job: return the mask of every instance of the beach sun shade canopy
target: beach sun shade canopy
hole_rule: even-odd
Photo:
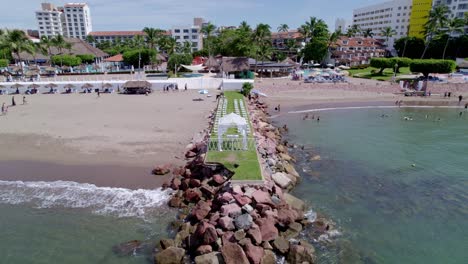
[[[183,67],[191,71],[199,71],[204,69],[206,67],[202,65],[204,64],[200,64],[198,65],[180,65]]]
[[[238,132],[241,134],[242,138],[242,143],[244,150],[247,150],[247,137],[246,133],[248,124],[245,118],[242,117],[234,113],[232,113],[223,117],[219,120],[218,127],[218,150],[223,152],[222,148],[223,136],[226,131],[228,131],[229,128],[233,127],[237,127]]]

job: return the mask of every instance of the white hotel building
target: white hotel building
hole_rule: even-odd
[[[199,18],[194,18],[194,25],[178,26],[172,27],[171,32],[172,37],[176,40],[176,42],[182,45],[186,42],[190,42],[192,47],[192,52],[198,51],[203,49],[203,34],[201,33],[201,29],[204,21]]]
[[[433,1],[433,6],[440,5],[447,5],[449,8],[451,12],[451,18],[457,17],[463,19],[465,13],[468,13],[468,0],[437,0]],[[466,26],[465,29],[465,33],[468,33],[468,26]]]
[[[50,3],[41,3],[42,10],[36,12],[36,18],[39,34],[40,37],[45,36],[53,37],[54,36],[61,35],[65,37],[85,39],[88,34],[92,31],[92,24],[90,10],[89,6],[85,3],[68,3],[63,6],[65,7],[56,7]]]
[[[395,40],[408,35],[410,20],[412,5],[412,0],[395,0],[391,1],[380,3],[353,10],[353,25],[358,25],[362,30],[371,29],[374,34],[374,38],[384,40],[386,38],[381,36],[381,30],[386,27],[390,27],[396,31],[396,35],[389,39],[387,46],[393,48]]]

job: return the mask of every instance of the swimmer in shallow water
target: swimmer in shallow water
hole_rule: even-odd
[[[405,116],[404,119],[406,121],[411,121],[414,120],[410,117]]]

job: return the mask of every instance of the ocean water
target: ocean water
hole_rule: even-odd
[[[27,263],[103,263],[151,263],[151,253],[158,239],[168,235],[168,223],[176,217],[174,211],[168,209],[165,205],[170,193],[159,190],[133,190],[121,188],[114,188],[98,187],[94,185],[62,181],[48,182],[0,181],[0,263],[18,264]],[[117,256],[112,250],[112,246],[131,240],[139,240],[144,241],[145,247],[130,256]]]
[[[341,234],[330,243],[317,243],[320,263],[399,263],[425,264],[434,263],[457,264],[468,263],[468,112],[461,117],[457,109],[362,109],[326,111],[314,114],[320,116],[320,123],[313,120],[302,120],[303,114],[285,115],[276,120],[279,125],[288,124],[289,130],[288,141],[304,148],[297,148],[292,152],[297,158],[297,168],[303,178],[302,182],[294,191],[296,195],[305,200],[319,213],[332,220]]]

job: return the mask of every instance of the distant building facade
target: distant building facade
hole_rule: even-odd
[[[123,42],[127,40],[132,40],[137,36],[146,36],[146,33],[142,31],[94,31],[89,33],[90,34],[88,35],[93,37],[96,43],[108,42],[115,43],[119,42]]]
[[[290,30],[292,31],[284,32],[273,32],[271,35],[272,46],[276,49],[279,50],[287,50],[289,49],[287,44],[290,39],[294,40],[296,47],[299,48],[304,40],[303,35],[296,30]],[[292,50],[290,51],[294,53],[298,51],[297,50],[293,51]]]
[[[384,47],[380,41],[374,38],[352,37],[350,38],[345,36],[341,36],[331,47],[331,61],[336,65],[357,66],[359,65],[370,64],[370,59],[378,57],[385,57],[385,52]]]
[[[342,18],[337,18],[335,21],[335,32],[340,31],[342,32],[346,32],[348,28],[348,25],[346,20]]]
[[[454,18],[455,17],[463,19],[465,13],[468,13],[468,0],[436,0],[434,1],[433,2],[433,6],[442,5],[447,5],[449,8],[452,14],[451,14],[450,18]],[[468,34],[468,26],[465,26],[465,33]],[[459,32],[458,34],[455,35],[459,35]]]
[[[88,33],[92,31],[92,25],[90,9],[86,3],[68,3],[63,6],[65,7],[57,7],[50,3],[41,3],[41,11],[36,11],[36,19],[40,38],[43,36],[53,37],[59,35],[76,38],[85,39]]]
[[[183,46],[185,42],[189,42],[192,48],[192,52],[198,51],[203,49],[203,35],[201,31],[204,21],[199,18],[194,18],[194,25],[178,26],[172,27],[171,31],[171,35],[175,40]]]
[[[359,26],[362,30],[371,29],[374,35],[374,38],[381,40],[385,40],[385,37],[382,36],[381,31],[383,28],[390,27],[395,30],[396,33],[393,37],[389,38],[389,43],[386,43],[388,47],[392,48],[396,39],[408,36],[410,25],[410,19],[412,11],[413,0],[394,0],[371,5],[353,10],[353,25]]]

